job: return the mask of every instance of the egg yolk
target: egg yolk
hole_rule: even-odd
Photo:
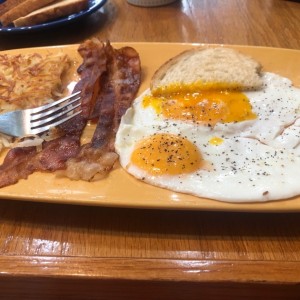
[[[212,137],[209,141],[210,144],[216,146],[218,146],[222,144],[224,140],[222,138],[218,137]]]
[[[187,92],[183,90],[178,92],[166,92],[163,94],[158,94],[157,96],[149,95],[145,96],[143,100],[143,106],[146,107],[150,106],[154,108],[157,114],[161,114],[166,118],[178,120],[185,120],[213,125],[219,122],[223,123],[236,122],[255,119],[256,115],[253,111],[249,100],[246,95],[238,91],[234,91],[215,89],[204,89],[204,90],[193,92]]]
[[[194,172],[200,168],[203,160],[197,147],[190,141],[180,136],[169,134],[155,134],[139,142],[131,156],[131,163],[153,175],[173,175]]]

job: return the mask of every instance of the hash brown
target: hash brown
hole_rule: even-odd
[[[25,55],[18,55],[10,56],[6,54],[0,55],[0,113],[2,113],[18,109],[22,109],[35,107],[60,97],[63,91],[62,82],[62,77],[69,67],[70,63],[68,56],[62,53],[52,54],[45,56],[35,53],[31,54]]]
[[[37,53],[16,55],[0,54],[0,113],[4,113],[15,110],[36,107],[53,101],[63,96],[65,87],[63,80],[71,65],[71,61],[68,55],[60,53],[43,55]],[[0,152],[3,147],[11,147],[13,142],[13,138],[0,133]]]

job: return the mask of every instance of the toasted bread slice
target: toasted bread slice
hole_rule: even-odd
[[[25,1],[26,0],[6,0],[6,1],[0,4],[0,16],[2,15],[14,7]]]
[[[30,13],[35,10],[45,6],[52,2],[54,2],[54,0],[27,0],[20,3],[21,4],[15,6],[0,17],[0,20],[3,26],[6,26],[10,24],[15,20]]]
[[[21,26],[29,26],[42,23],[47,21],[79,12],[87,7],[88,3],[88,0],[62,0],[38,9],[27,15],[19,18],[13,21],[13,23],[16,27]]]
[[[152,79],[150,87],[153,94],[157,94],[167,92],[176,92],[176,89],[185,90],[194,89],[222,88],[244,90],[257,89],[262,86],[261,71],[261,65],[253,59],[232,49],[220,47],[216,48],[207,48],[199,47],[194,49],[186,51],[171,59],[164,64],[157,70]]]

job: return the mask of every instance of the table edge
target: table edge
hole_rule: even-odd
[[[20,256],[2,255],[0,258],[0,277],[25,277],[29,276],[61,278],[77,278],[107,280],[177,281],[196,282],[242,282],[282,284],[300,284],[300,262],[296,261],[275,261],[241,260],[237,261],[231,260],[196,260],[168,259],[122,258],[84,257],[30,256]]]

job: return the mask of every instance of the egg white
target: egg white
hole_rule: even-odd
[[[271,73],[265,73],[263,77],[265,87],[259,91],[253,91],[245,93],[249,99],[253,110],[258,115],[257,119],[240,122],[224,123],[219,123],[212,127],[178,120],[170,120],[158,115],[152,107],[143,108],[142,101],[144,96],[149,90],[135,100],[132,106],[123,117],[117,134],[115,146],[120,158],[120,163],[130,174],[151,184],[179,192],[187,193],[202,197],[231,202],[246,202],[278,200],[300,195],[300,89],[293,86],[290,80]],[[137,143],[141,140],[156,133],[164,133],[179,134],[191,141],[196,145],[205,161],[209,163],[210,168],[200,169],[190,174],[153,176],[131,163],[131,155]],[[215,137],[221,138],[222,142],[218,145],[213,145],[210,140]]]

